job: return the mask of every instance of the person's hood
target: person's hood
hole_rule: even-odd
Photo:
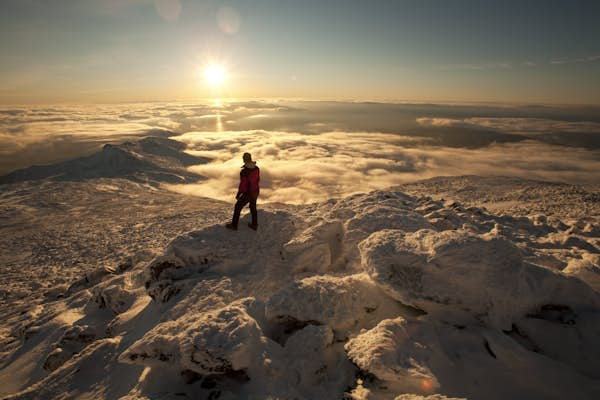
[[[252,169],[256,168],[256,161],[248,161],[246,162],[245,162],[242,168],[245,168]]]

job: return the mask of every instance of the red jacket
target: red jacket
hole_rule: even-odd
[[[240,182],[238,192],[241,193],[247,193],[256,198],[259,193],[260,171],[258,167],[252,168],[247,168],[245,165],[240,172]]]

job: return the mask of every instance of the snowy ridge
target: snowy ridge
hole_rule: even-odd
[[[0,178],[0,184],[13,183],[31,180],[49,179],[63,181],[77,181],[95,178],[124,178],[139,182],[159,182],[180,183],[196,181],[202,177],[187,171],[185,167],[194,164],[206,163],[207,159],[184,153],[185,145],[179,142],[161,137],[147,137],[136,142],[126,142],[117,145],[105,144],[101,151],[89,156],[50,165],[33,166],[15,171]]]
[[[125,264],[115,269],[100,268],[66,290],[66,298],[42,303],[14,324],[10,333],[21,345],[3,359],[0,374],[4,396],[11,398],[165,398],[270,398],[293,399],[334,398],[377,399],[510,398],[561,398],[590,399],[600,396],[600,349],[599,238],[597,225],[567,225],[557,218],[497,216],[481,208],[408,195],[397,191],[378,191],[292,209],[261,210],[259,230],[227,231],[220,223],[175,238],[163,254],[146,263]]]

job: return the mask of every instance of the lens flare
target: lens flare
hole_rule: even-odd
[[[423,391],[427,393],[432,391],[433,387],[434,389],[434,383],[430,380],[425,378],[421,380],[421,386]]]

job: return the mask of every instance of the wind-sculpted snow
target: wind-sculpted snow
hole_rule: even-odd
[[[399,301],[422,309],[428,312],[442,312],[445,306],[467,312],[495,327],[508,330],[516,318],[549,303],[557,303],[575,308],[600,307],[600,296],[587,285],[576,279],[571,279],[540,267],[524,263],[519,249],[503,237],[489,234],[474,234],[468,231],[458,230],[438,232],[424,229],[414,233],[407,233],[396,230],[384,230],[373,234],[360,245],[364,265],[373,280]]]
[[[122,362],[145,365],[172,364],[176,367],[195,372],[201,375],[216,375],[246,369],[254,362],[260,362],[264,342],[261,330],[256,321],[248,315],[243,299],[218,309],[211,310],[203,313],[183,315],[177,319],[161,323],[128,348],[118,359]]]
[[[347,355],[363,370],[373,375],[364,374],[365,378],[356,392],[361,393],[368,387],[368,394],[362,398],[393,398],[389,393],[407,393],[424,394],[436,392],[450,397],[496,399],[520,398],[527,399],[559,399],[563,398],[592,399],[600,395],[600,386],[595,376],[577,372],[577,364],[565,364],[563,360],[558,361],[537,349],[533,350],[525,346],[523,337],[475,324],[463,326],[454,326],[425,315],[417,321],[400,318],[382,320],[375,328],[360,334],[346,343]],[[550,335],[554,348],[560,348],[563,340],[561,336]],[[585,347],[598,347],[586,338]],[[538,332],[535,340],[543,340],[544,332]]]
[[[315,324],[330,326],[342,339],[348,332],[359,330],[386,316],[393,316],[405,311],[377,288],[364,274],[343,277],[323,276],[315,276],[296,281],[276,292],[269,298],[265,306],[266,317],[273,320],[289,318],[299,321],[306,321]]]
[[[225,399],[244,398],[313,399],[317,398],[437,400],[459,398],[591,399],[600,397],[600,316],[598,227],[593,219],[583,224],[554,217],[497,215],[484,208],[424,197],[414,197],[398,191],[377,191],[306,206],[272,205],[260,208],[258,232],[247,228],[248,214],[241,219],[238,232],[217,223],[174,238],[163,253],[149,261],[114,269],[99,268],[70,287],[64,297],[40,305],[14,324],[14,337],[21,344],[3,362],[0,373],[4,396],[11,398],[75,398],[82,397],[142,399],[171,397]],[[102,369],[89,367],[102,361]]]
[[[597,291],[600,292],[600,255],[596,254],[584,254],[581,259],[575,259],[571,260],[563,271],[566,274],[577,277],[584,281]]]
[[[422,385],[429,385],[433,390],[440,387],[434,374],[429,370],[427,363],[434,354],[436,348],[432,346],[431,339],[427,340],[427,345],[420,345],[414,340],[415,326],[400,317],[396,319],[387,319],[382,321],[374,328],[350,340],[346,345],[348,356],[362,369],[372,373],[382,380],[401,383],[408,386],[411,391],[419,391]]]

